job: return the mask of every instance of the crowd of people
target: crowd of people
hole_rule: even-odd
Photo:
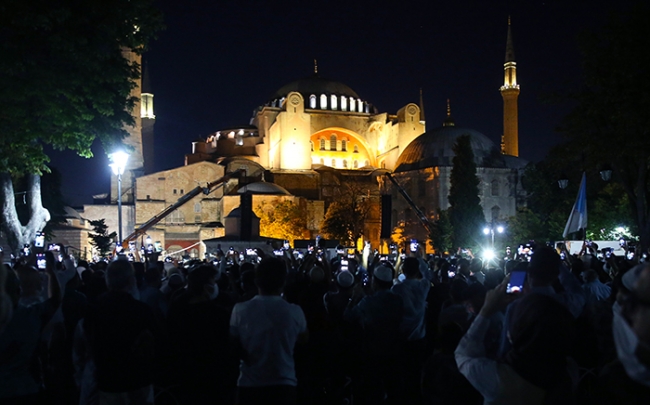
[[[600,258],[594,245],[573,256],[562,247],[537,246],[528,260],[483,260],[462,255],[425,256],[419,248],[392,261],[367,249],[351,256],[342,251],[316,251],[297,256],[289,248],[280,256],[265,257],[260,250],[252,260],[221,252],[215,261],[166,262],[162,261],[130,262],[121,256],[110,262],[89,263],[44,253],[45,264],[38,267],[31,256],[0,267],[0,403],[5,404],[505,404],[650,404],[650,265],[614,256]]]

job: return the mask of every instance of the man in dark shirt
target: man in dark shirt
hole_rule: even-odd
[[[137,288],[132,265],[127,260],[117,260],[109,265],[106,271],[107,292],[98,298],[96,303],[84,320],[84,332],[90,348],[91,354],[96,366],[96,378],[99,391],[100,403],[112,403],[119,400],[129,404],[153,404],[153,381],[155,334],[156,328],[152,310],[145,304],[135,299],[132,294]]]
[[[373,294],[360,299],[362,290],[359,283],[344,314],[346,321],[356,324],[363,330],[361,362],[362,368],[359,378],[358,391],[354,396],[362,404],[373,404],[380,403],[384,396],[388,397],[389,403],[400,403],[402,392],[401,376],[396,376],[394,371],[399,369],[400,337],[400,326],[402,322],[404,311],[403,299],[390,290],[393,284],[394,272],[391,268],[381,265],[374,270],[372,285]]]

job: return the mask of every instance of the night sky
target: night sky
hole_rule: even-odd
[[[520,157],[539,162],[560,138],[554,130],[569,107],[545,102],[544,96],[580,82],[580,58],[576,37],[579,32],[602,24],[611,10],[629,7],[633,0],[606,1],[570,0],[531,1],[483,0],[370,2],[363,0],[317,2],[162,0],[157,3],[165,16],[166,27],[145,55],[154,96],[156,171],[183,165],[185,153],[191,153],[191,141],[228,127],[248,124],[254,109],[267,101],[274,92],[287,83],[313,73],[313,59],[317,59],[320,76],[345,83],[382,112],[394,113],[409,102],[419,103],[419,88],[423,89],[427,127],[432,130],[443,122],[448,97],[456,125],[481,131],[498,145],[502,131],[502,99],[498,89],[502,85],[508,14],[512,15],[512,28],[521,94],[519,98],[519,133]],[[63,173],[64,195],[70,205],[90,204],[92,195],[108,191],[111,173],[104,149],[97,143],[93,159],[83,159],[69,152],[52,152],[52,165]]]

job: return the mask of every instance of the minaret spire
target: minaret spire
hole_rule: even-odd
[[[423,122],[425,121],[425,113],[423,99],[423,93],[422,88],[419,89],[420,93],[420,100],[419,104],[420,110],[420,121]]]
[[[450,99],[447,99],[446,102],[447,103],[446,110],[446,118],[443,122],[443,126],[445,127],[450,126],[455,126],[455,122],[451,116]]]
[[[508,26],[504,70],[504,83],[500,90],[504,103],[504,123],[501,150],[503,154],[514,156],[518,156],[518,96],[520,92],[520,87],[517,81],[515,56],[511,30],[511,19],[508,15]]]

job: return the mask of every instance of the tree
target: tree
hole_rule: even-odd
[[[8,0],[2,4],[0,16],[0,102],[0,188],[2,196],[3,229],[13,250],[32,240],[36,232],[42,229],[51,217],[41,202],[40,175],[48,171],[47,164],[49,160],[43,149],[44,144],[59,150],[70,149],[85,157],[92,157],[91,144],[98,138],[107,149],[119,143],[127,134],[125,126],[134,124],[131,112],[136,100],[131,94],[139,77],[140,66],[130,54],[140,54],[161,25],[161,16],[152,6],[153,0],[108,0],[85,2],[65,0],[61,2]],[[27,185],[28,219],[24,226],[16,212],[12,176],[24,176]]]
[[[628,198],[628,205],[638,228],[642,248],[646,250],[650,245],[650,212],[649,208],[650,156],[650,102],[650,77],[647,73],[647,68],[650,64],[650,26],[647,22],[650,17],[650,10],[646,4],[639,4],[632,12],[614,15],[606,25],[581,37],[581,45],[583,60],[583,85],[563,96],[574,105],[571,111],[562,122],[560,130],[564,135],[566,142],[562,147],[570,157],[578,155],[583,157],[585,169],[598,170],[602,164],[610,164],[613,170],[613,180],[621,184]]]
[[[449,213],[449,219],[453,229],[452,239],[453,247],[474,247],[481,228],[485,223],[483,211],[480,204],[479,189],[480,180],[475,173],[477,168],[474,158],[474,154],[471,147],[471,139],[469,135],[464,135],[459,137],[453,147],[454,157],[452,162],[453,166],[450,177],[451,186],[448,198],[450,204]]]
[[[105,219],[100,219],[98,220],[93,220],[89,221],[89,222],[93,229],[93,231],[88,233],[90,239],[91,239],[90,243],[98,252],[101,257],[104,257],[107,253],[112,251],[113,247],[113,244],[117,234],[114,232],[108,234],[108,227],[105,223]]]
[[[452,228],[449,216],[449,210],[442,210],[438,209],[438,218],[433,223],[433,227],[430,239],[432,247],[439,253],[447,252],[451,251],[453,246],[452,242],[453,228]]]
[[[295,239],[307,239],[311,236],[308,227],[309,212],[299,204],[296,204],[291,201],[278,201],[270,203],[263,203],[254,209],[255,213],[260,219],[260,235],[267,237],[287,240],[292,244]]]
[[[334,202],[329,205],[321,226],[321,231],[326,238],[337,240],[348,246],[355,246],[357,241],[363,234],[364,225],[370,213],[371,207],[370,197],[368,195],[368,191],[361,183],[353,181],[349,181],[342,184],[339,190],[339,195]]]

